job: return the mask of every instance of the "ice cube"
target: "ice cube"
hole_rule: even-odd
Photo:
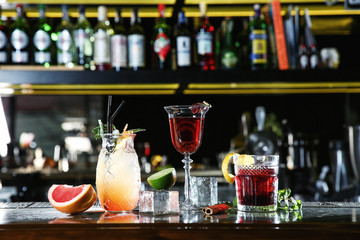
[[[191,183],[191,199],[194,205],[198,207],[203,207],[211,205],[214,205],[218,203],[218,188],[217,179],[214,177],[191,177],[190,181]]]
[[[142,213],[152,213],[156,215],[178,213],[179,211],[179,192],[177,191],[167,191],[163,190],[159,191],[154,191],[150,190],[152,191],[141,191],[140,193],[139,208],[139,212]]]

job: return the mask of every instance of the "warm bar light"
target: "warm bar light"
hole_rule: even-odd
[[[221,83],[217,84],[207,83],[190,83],[187,89],[184,90],[183,94],[217,94],[276,94],[319,93],[360,93],[360,82],[334,82],[294,83],[274,83]]]
[[[155,18],[159,15],[157,7],[150,7],[148,8],[139,8],[139,14],[140,18]],[[61,18],[62,14],[61,9],[57,7],[48,7],[45,13],[46,17],[53,18]],[[28,7],[30,8],[25,8],[26,16],[30,18],[38,18],[39,14],[38,9],[33,7]],[[86,17],[91,18],[97,18],[97,8],[90,7],[86,9]],[[2,14],[8,17],[16,17],[15,9],[3,9]],[[131,16],[132,8],[127,7],[122,9],[122,18],[130,18]],[[77,18],[79,15],[78,8],[70,7],[69,12],[70,17]],[[165,12],[165,17],[170,18],[172,15],[173,7],[166,7]],[[108,17],[112,18],[115,17],[115,8],[109,7],[108,13]]]
[[[205,0],[206,3],[210,5],[211,4],[257,4],[268,4],[270,0]],[[283,4],[292,4],[311,3],[321,3],[325,4],[325,0],[281,0],[279,1]],[[202,1],[205,1],[203,0],[185,0],[185,4],[198,4]],[[344,0],[338,0],[339,4],[341,2],[344,2]]]
[[[253,16],[254,14],[253,8],[250,6],[209,6],[207,10],[207,15],[210,17],[221,17],[225,16],[234,17],[238,17]],[[325,5],[321,6],[317,5],[314,6],[310,5],[300,6],[299,5],[300,15],[304,15],[304,9],[307,8],[309,9],[309,14],[312,16],[331,16],[338,15],[336,16],[343,15],[360,15],[360,10],[345,10],[343,6],[333,6],[329,7]],[[183,8],[187,17],[200,17],[200,13],[198,7],[192,6],[187,6]],[[287,6],[282,4],[282,8],[281,15],[284,16],[287,12]],[[295,11],[292,11],[292,14],[295,14]]]
[[[176,92],[176,90],[115,90],[90,90],[92,91],[86,90],[36,90],[30,89],[28,90],[15,90],[13,95],[174,95]]]
[[[11,95],[78,95],[107,95],[111,94],[116,95],[174,95],[180,86],[180,83],[147,84],[140,84],[29,84],[11,85],[7,87],[13,91]]]
[[[320,5],[299,5],[300,15],[304,15],[304,9],[308,7],[310,16],[321,16],[360,15],[360,10],[346,10],[343,5],[327,6],[324,4]],[[207,15],[210,17],[222,17],[226,16],[233,17],[244,17],[253,16],[254,12],[252,6],[246,5],[223,6],[213,5],[208,6]],[[158,10],[156,6],[152,7],[143,7],[139,8],[139,16],[142,18],[154,18],[158,17]],[[186,17],[200,17],[198,6],[188,5],[183,7]],[[46,16],[52,18],[62,18],[61,8],[57,7],[53,7],[49,6],[46,10]],[[27,16],[31,18],[39,18],[38,8],[34,7],[30,7],[25,9]],[[90,7],[86,9],[86,17],[91,18],[97,18],[97,8]],[[132,8],[128,7],[122,8],[122,17],[127,18],[131,17]],[[15,17],[16,15],[15,9],[3,9],[3,15],[10,17]],[[74,18],[78,18],[78,8],[72,6],[69,10],[69,15]],[[170,18],[172,15],[173,9],[172,5],[165,8],[165,17]],[[115,15],[115,9],[109,6],[108,17],[113,18]],[[281,14],[284,16],[287,12],[287,5],[283,4]],[[292,11],[293,16],[296,11]]]
[[[164,4],[170,4],[168,5],[175,4],[175,0],[100,0],[102,1],[96,0],[75,0],[77,1],[71,0],[20,0],[22,1],[14,0],[6,0],[6,2],[11,3],[18,3],[20,2],[24,4],[88,4],[97,5],[101,4],[108,5],[106,4],[115,5],[156,5],[161,3]]]
[[[203,89],[201,90],[208,89],[258,89],[260,88],[265,89],[288,88],[298,89],[303,88],[301,89],[307,88],[311,89],[324,88],[354,88],[352,87],[359,88],[360,86],[360,82],[330,82],[324,83],[320,82],[308,83],[270,83],[272,82],[264,83],[237,83],[218,83],[214,84],[210,83],[191,83],[188,85],[188,89]]]
[[[238,95],[247,94],[326,94],[333,93],[331,94],[340,93],[360,93],[360,88],[332,88],[334,89],[328,88],[330,89],[230,89],[210,90],[212,89],[206,90],[198,90],[188,89],[184,90],[183,94],[186,95],[229,95],[234,94]]]
[[[180,84],[178,83],[174,83],[152,84],[144,84],[139,84],[30,84],[12,85],[11,87],[15,89],[21,89],[44,90],[93,90],[102,89],[123,90],[171,90],[169,89],[175,90],[179,88]]]
[[[7,123],[1,97],[0,95],[0,156],[5,157],[7,154],[8,149],[7,146],[10,142],[11,141]]]

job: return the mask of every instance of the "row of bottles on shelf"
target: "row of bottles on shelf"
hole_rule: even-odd
[[[11,24],[0,19],[0,64],[29,64],[49,66],[54,65],[64,65],[68,67],[79,65],[91,70],[113,70],[129,69],[136,70],[145,68],[174,69],[198,68],[205,70],[225,69],[226,70],[239,68],[256,70],[269,68],[278,69],[278,63],[274,35],[272,31],[272,20],[268,18],[267,14],[261,14],[259,4],[254,7],[255,13],[249,21],[243,20],[243,28],[238,34],[234,33],[234,22],[232,18],[226,17],[216,31],[206,14],[206,4],[201,1],[200,6],[201,17],[199,25],[194,32],[190,30],[184,12],[180,11],[178,18],[178,22],[173,32],[164,15],[165,5],[159,4],[159,16],[156,21],[150,43],[150,58],[146,58],[147,50],[147,38],[136,8],[132,12],[130,29],[126,29],[122,20],[120,8],[116,8],[114,21],[110,24],[106,6],[98,6],[98,21],[94,29],[85,15],[85,6],[79,6],[79,16],[77,22],[73,25],[70,20],[67,5],[62,5],[62,21],[55,27],[51,26],[45,15],[45,5],[39,5],[39,18],[34,26],[30,28],[26,18],[21,3],[16,6],[17,17]],[[310,34],[301,34],[300,50],[296,51],[297,57],[295,65],[289,68],[318,68],[320,63],[314,40],[305,42],[302,39]]]

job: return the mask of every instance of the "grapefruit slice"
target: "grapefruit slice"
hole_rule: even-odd
[[[69,214],[73,214],[82,212],[90,208],[96,202],[97,198],[96,192],[93,187],[89,184],[77,186],[65,185],[59,185],[55,184],[51,186],[48,192],[48,197],[49,201],[54,208],[61,212]]]

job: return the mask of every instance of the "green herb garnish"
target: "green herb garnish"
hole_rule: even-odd
[[[146,129],[139,128],[135,128],[137,129],[126,130],[131,133],[135,133],[139,132],[146,131]]]
[[[277,205],[278,209],[292,211],[301,211],[302,209],[302,201],[300,200],[295,200],[295,198],[289,195],[291,194],[291,190],[290,188],[286,188],[278,191],[278,200]]]
[[[107,124],[103,124],[101,120],[98,120],[99,124],[99,126],[95,127],[92,131],[94,134],[94,139],[97,140],[101,138],[101,134],[106,134],[107,132]],[[137,129],[127,130],[127,132],[131,133],[135,133],[143,131],[145,131],[145,129],[139,128],[135,128]],[[113,124],[113,131],[117,129],[116,128]]]
[[[103,134],[107,133],[107,124],[103,124],[102,127],[103,131],[101,131],[101,127],[99,126],[95,127],[92,131],[94,134],[94,139],[97,140],[101,138],[101,134]],[[116,130],[116,128],[113,124],[113,130]]]
[[[285,220],[289,221],[290,218],[298,220],[302,220],[302,201],[300,200],[295,200],[294,197],[290,196],[291,192],[291,188],[287,188],[278,191],[278,198],[277,207],[279,212],[280,210],[280,216],[281,216],[283,220]],[[234,202],[226,202],[224,203],[230,206],[230,209],[227,210],[227,213],[236,213],[237,211],[237,197],[235,197],[233,201]]]

